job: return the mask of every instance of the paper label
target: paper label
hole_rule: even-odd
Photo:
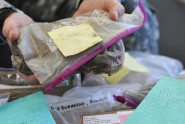
[[[88,116],[84,116],[83,119],[83,124],[120,124],[120,122],[119,118],[117,114],[103,114],[105,115],[100,115]]]
[[[111,94],[106,96],[102,95],[98,95],[94,96],[84,99],[72,100],[74,101],[65,102],[54,104],[51,105],[51,109],[53,109],[61,112],[74,110],[75,109],[86,107],[98,104],[107,103],[113,103],[114,105],[114,100]]]
[[[82,25],[69,26],[65,26],[54,30],[50,32],[48,32],[49,35],[56,44],[59,49],[63,54],[65,57],[77,54],[83,51],[100,42],[103,40],[94,30],[91,25],[87,24],[80,24]]]
[[[132,112],[133,111],[120,111],[118,112],[112,113],[108,113],[93,115],[89,115],[83,116],[83,124],[124,124],[125,121]]]

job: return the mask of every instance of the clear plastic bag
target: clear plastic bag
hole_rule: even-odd
[[[149,53],[147,53],[136,51],[130,51],[129,54],[133,57],[142,65],[146,67],[149,71],[147,72],[136,72],[132,71],[120,80],[118,83],[134,83],[136,82],[142,84],[154,82],[164,76],[170,76],[174,77],[179,75],[181,74],[183,70],[183,66],[181,62],[175,59],[169,57],[158,55],[153,55]],[[91,73],[87,74],[86,74],[82,83],[83,86],[91,86],[108,84],[108,82],[106,80],[102,75],[98,75]]]
[[[121,84],[126,87],[129,86],[135,85],[136,86],[130,89],[128,87],[125,91],[125,94],[127,94],[131,96],[136,99],[138,99],[135,101],[141,102],[147,94],[159,79],[160,79],[164,76],[168,76],[175,77],[181,79],[185,79],[185,77],[183,73],[183,66],[181,62],[175,59],[169,57],[158,55],[154,55],[147,53],[135,51],[130,51],[129,53],[135,58],[136,58],[139,63],[144,66],[150,71],[148,72],[143,73],[141,72],[134,72],[132,71],[127,75],[121,79],[118,83]],[[106,81],[102,75],[96,75],[92,73],[88,73],[90,74],[85,75],[84,79],[82,83],[83,86],[90,86],[105,85],[109,84],[108,81]]]
[[[107,81],[100,75],[96,75],[92,73],[87,74],[84,79],[83,85],[85,85],[86,87],[77,87],[70,90],[63,95],[63,97],[59,97],[55,101],[48,97],[47,97],[49,102],[49,106],[54,117],[57,123],[73,124],[80,123],[80,119],[82,115],[92,114],[97,113],[128,109],[132,108],[126,104],[116,101],[114,96],[120,96],[125,98],[129,101],[131,101],[137,105],[139,104],[158,81],[161,77],[166,76],[170,76],[175,77],[181,79],[185,79],[184,75],[177,76],[182,72],[183,68],[182,63],[175,59],[163,56],[156,55],[152,55],[147,53],[139,52],[135,52],[133,51],[129,53],[138,60],[140,64],[144,65],[151,71],[146,74],[139,72],[132,72],[121,81],[120,84],[114,85],[109,85]],[[97,100],[103,98],[107,99],[96,104],[89,104],[89,101],[93,99],[97,101]],[[84,105],[71,108],[67,105],[72,105],[76,103],[81,103],[84,102]],[[101,86],[94,86],[99,85]],[[92,87],[87,87],[88,86]]]
[[[44,84],[47,91],[52,88],[64,80],[73,73],[79,68],[94,57],[107,49],[113,52],[107,56],[107,63],[102,64],[97,62],[96,58],[90,62],[94,64],[88,64],[83,67],[89,70],[94,69],[94,70],[103,68],[105,64],[106,66],[103,71],[98,71],[98,72],[111,74],[117,72],[121,68],[122,62],[123,48],[119,44],[121,43],[120,39],[134,32],[144,25],[146,18],[146,16],[143,8],[140,1],[137,7],[132,14],[125,14],[119,18],[117,22],[109,20],[109,15],[105,11],[97,10],[91,12],[78,17],[71,18],[65,19],[50,23],[36,23],[23,27],[20,31],[20,35],[18,39],[17,44],[14,44],[12,49],[13,53],[12,59],[14,67],[23,72],[27,74],[32,74],[32,71],[36,77],[43,86]],[[97,44],[81,53],[68,57],[64,57],[55,44],[51,39],[47,33],[53,30],[63,26],[69,26],[82,24],[88,22],[103,40],[101,43]],[[120,49],[119,50],[115,49],[113,44],[117,45]],[[113,48],[106,49],[112,46]],[[102,59],[100,56],[98,60]],[[28,64],[28,67],[24,66]]]
[[[137,106],[137,102],[136,104],[131,97],[133,97],[125,94],[124,95],[124,91],[127,89],[131,89],[135,87],[139,87],[136,85],[132,85],[128,86],[124,85],[114,85],[116,86],[108,85],[103,85],[105,86],[87,87],[76,87],[66,92],[62,97],[50,96],[47,95],[46,98],[48,102],[51,111],[57,123],[59,124],[63,123],[68,124],[79,124],[81,116],[84,115],[98,113],[114,111],[122,110],[127,109],[133,109]]]
[[[147,68],[148,68],[149,72],[145,73],[133,72],[129,73],[126,77],[125,76],[121,82],[129,82],[127,83],[134,82],[138,82],[142,84],[146,83],[150,83],[160,79],[164,76],[170,76],[174,77],[180,74],[180,73],[183,69],[183,65],[182,64],[179,60],[165,56],[159,55],[153,55],[149,53],[140,52],[136,51],[130,51],[129,53],[141,64]]]

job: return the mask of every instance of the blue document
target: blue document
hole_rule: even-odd
[[[46,102],[42,92],[38,92],[33,94],[19,99],[4,105],[0,107],[0,124],[56,124],[49,110]]]
[[[123,124],[185,124],[185,82],[184,80],[180,80],[168,77],[165,77],[159,81],[149,93],[138,107],[130,116],[126,122]]]

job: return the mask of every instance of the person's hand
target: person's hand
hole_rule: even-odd
[[[19,35],[19,29],[23,26],[30,24],[34,22],[31,18],[23,13],[19,12],[16,12],[12,14],[5,20],[2,31],[3,33],[3,34],[7,40],[9,45],[11,45],[12,42],[17,40],[17,39]]]
[[[17,39],[19,35],[19,31],[21,27],[32,23],[34,22],[31,18],[23,13],[17,12],[16,12],[12,14],[5,20],[2,31],[3,33],[3,34],[7,40],[10,47],[12,44],[12,42],[16,42]],[[24,79],[27,81],[32,82],[36,81],[36,77],[33,75],[26,75],[18,72],[17,73]]]
[[[79,9],[75,12],[74,17],[79,16],[83,14],[97,9],[98,10],[103,10],[109,13],[110,17],[113,21],[116,21],[119,17],[123,15],[125,11],[124,7],[116,0],[83,0],[83,1],[79,7]],[[88,70],[87,70],[83,66],[78,70],[86,74],[87,73],[91,72],[92,71],[94,72],[92,73],[96,73],[96,70]],[[124,46],[123,44],[120,46],[123,46],[123,54],[124,52]],[[124,60],[124,53],[122,57],[120,58]],[[90,63],[93,62],[91,59]],[[88,66],[87,64],[86,66]]]
[[[109,12],[110,16],[111,19],[115,21],[115,20],[119,19],[117,18],[124,14],[125,9],[124,8],[117,0],[83,0],[83,1],[80,6],[78,10],[74,15],[74,16],[78,16],[82,14],[86,13],[90,11],[92,11],[96,9],[99,9]]]

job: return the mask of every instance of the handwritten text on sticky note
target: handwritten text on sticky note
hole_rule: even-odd
[[[100,42],[103,40],[94,30],[90,24],[80,24],[82,25],[69,26],[65,26],[57,29],[47,33],[49,34],[49,35],[56,44],[59,49],[63,54],[65,57],[77,54]]]

